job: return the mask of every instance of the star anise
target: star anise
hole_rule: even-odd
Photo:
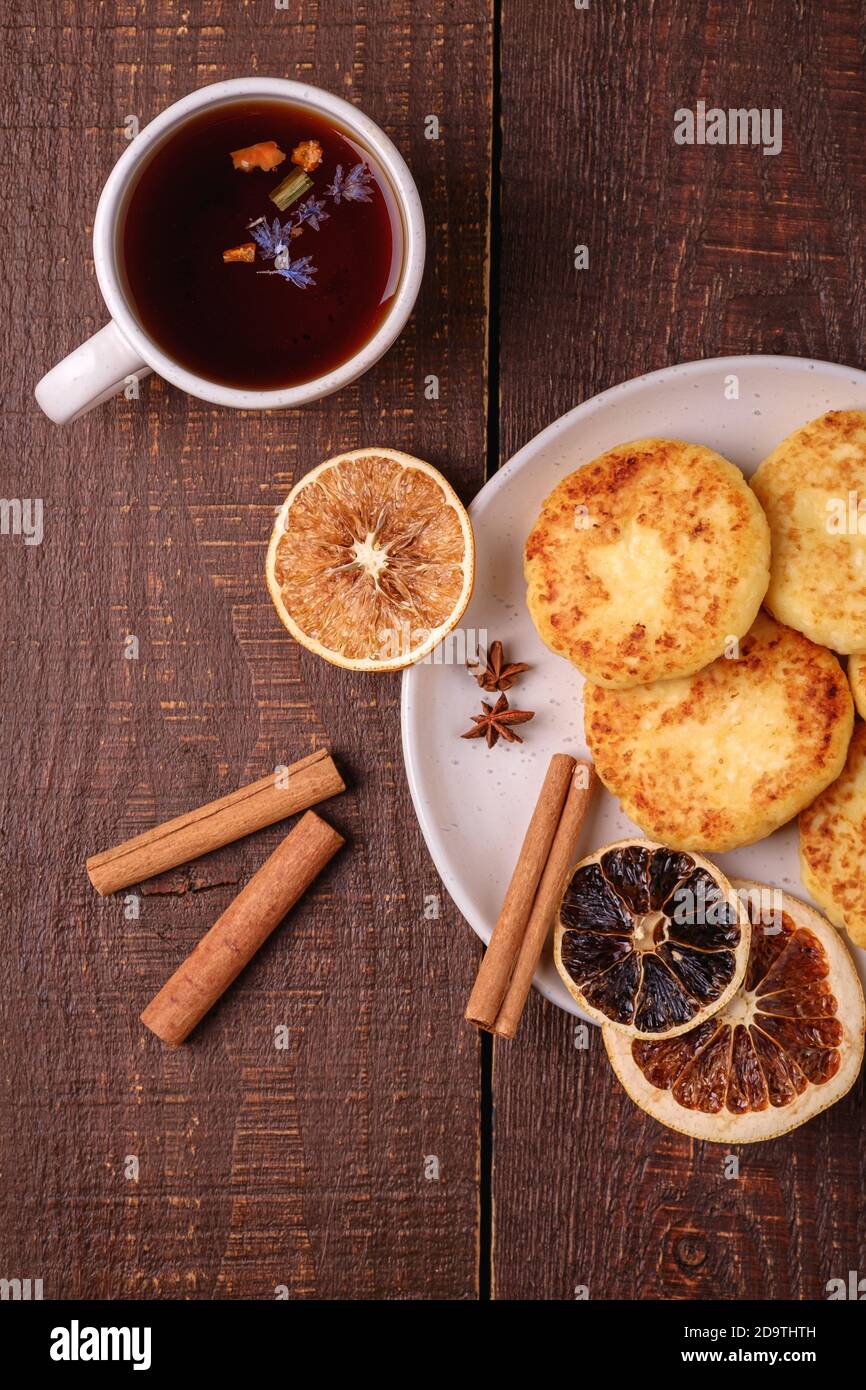
[[[487,658],[486,669],[479,674],[474,674],[474,678],[482,689],[489,691],[505,691],[511,687],[516,676],[529,669],[528,663],[514,663],[504,664],[504,654],[502,641],[496,640],[491,644]]]
[[[529,721],[534,717],[534,712],[509,709],[507,697],[501,694],[494,708],[482,700],[482,714],[472,716],[475,727],[461,735],[462,738],[471,739],[485,736],[489,748],[493,747],[500,736],[508,742],[522,743],[523,739],[513,731],[511,726]]]

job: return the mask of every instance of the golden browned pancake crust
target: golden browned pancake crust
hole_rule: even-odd
[[[843,766],[853,724],[853,703],[844,673],[834,655],[761,613],[740,647],[739,659],[721,658],[691,677],[613,692],[587,683],[584,689],[585,733],[601,780],[620,800],[624,810],[649,836],[675,849],[721,852],[758,841],[792,818],[838,776]]]
[[[708,448],[676,440],[647,438],[618,446],[565,478],[547,498],[524,549],[528,607],[539,634],[550,648],[573,662],[591,680],[614,689],[693,673],[723,653],[727,638],[742,638],[754,621],[769,580],[769,531],[762,511],[738,468]]]
[[[772,534],[771,580],[764,604],[779,620],[806,634],[810,639],[845,654],[866,649],[866,510],[859,512],[861,501],[866,509],[866,411],[830,411],[791,434],[762,462],[752,479],[752,486],[766,513]]]
[[[844,926],[855,943],[866,948],[866,724],[858,721],[850,746],[844,772],[800,816],[800,840],[801,874],[809,893],[837,926]]]

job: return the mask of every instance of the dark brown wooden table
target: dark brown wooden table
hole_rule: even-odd
[[[381,441],[431,459],[469,500],[490,471],[551,420],[604,387],[669,363],[732,352],[789,352],[862,365],[866,271],[866,6],[851,0],[646,0],[386,0],[186,1],[11,0],[2,22],[3,496],[44,499],[44,543],[2,535],[2,1000],[0,1277],[42,1278],[45,1297],[233,1298],[570,1299],[584,1285],[592,1298],[823,1298],[827,1279],[866,1268],[864,1087],[788,1139],[741,1151],[739,1180],[726,1178],[720,1149],[682,1139],[648,1121],[612,1083],[597,1033],[586,1052],[574,1047],[574,1020],[532,997],[516,1044],[483,1046],[461,1017],[481,948],[440,887],[413,816],[399,751],[399,679],[343,675],[291,644],[276,621],[260,574],[274,510],[296,478],[333,451]],[[412,166],[428,216],[429,262],[417,312],[397,347],[358,385],[303,411],[259,416],[211,408],[151,378],[137,402],[119,399],[63,431],[42,418],[31,393],[38,376],[106,319],[90,259],[93,211],[132,114],[143,122],[195,86],[249,72],[304,78],[342,94],[384,125]],[[328,743],[353,788],[326,811],[352,842],[183,1050],[167,1051],[137,1023],[138,1012],[280,837],[279,827],[142,886],[136,902],[95,896],[83,870],[85,855]],[[783,108],[783,153],[676,146],[672,112],[703,97],[722,106]],[[442,893],[439,919],[424,916],[429,893]],[[589,247],[589,270],[575,270],[575,245]],[[439,117],[439,140],[425,138],[426,116]],[[429,374],[440,378],[439,400],[424,396]],[[124,657],[127,636],[138,637],[138,660]]]

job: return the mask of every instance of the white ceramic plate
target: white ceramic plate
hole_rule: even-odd
[[[586,757],[582,710],[582,677],[568,662],[552,653],[538,638],[524,601],[523,545],[545,497],[562,477],[616,444],[643,436],[673,436],[709,446],[741,466],[747,476],[784,436],[828,409],[866,408],[866,372],[829,363],[789,357],[742,356],[695,362],[659,371],[607,390],[568,413],[531,441],[486,484],[470,507],[477,545],[476,586],[462,625],[464,633],[485,632],[505,643],[506,658],[530,662],[532,667],[508,693],[511,706],[537,711],[534,719],[521,729],[524,745],[461,740],[481,693],[462,663],[417,665],[404,674],[402,692],[403,751],[412,798],[428,848],[448,893],[477,934],[487,943],[549,760],[556,750]],[[799,877],[795,821],[763,842],[715,858],[727,874],[774,884],[810,901]],[[622,812],[616,799],[600,787],[584,829],[581,852],[640,831]],[[553,1003],[575,1015],[581,1012],[556,974],[549,944],[535,977],[536,987]],[[856,949],[858,968],[866,984],[866,952]]]

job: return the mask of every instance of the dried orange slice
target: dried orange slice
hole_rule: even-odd
[[[753,924],[747,976],[733,999],[715,1016],[671,1040],[634,1039],[611,1027],[603,1027],[604,1042],[615,1073],[633,1101],[666,1126],[699,1139],[735,1144],[771,1139],[796,1128],[843,1097],[857,1079],[863,1059],[866,1013],[859,978],[847,949],[833,927],[815,911],[785,893],[762,885],[735,882]]]
[[[385,671],[401,669],[427,656],[457,624],[470,598],[474,577],[474,540],[469,517],[447,480],[428,463],[388,448],[367,448],[336,456],[319,465],[296,484],[279,513],[267,554],[266,575],[270,593],[280,618],[292,636],[311,651],[338,666],[358,670]]]
[[[750,923],[733,889],[720,870],[696,853],[679,852],[638,838],[607,845],[576,866],[562,900],[555,929],[554,960],[567,989],[590,1016],[635,1038],[671,1038],[712,1016],[732,998],[744,976],[749,952]]]

